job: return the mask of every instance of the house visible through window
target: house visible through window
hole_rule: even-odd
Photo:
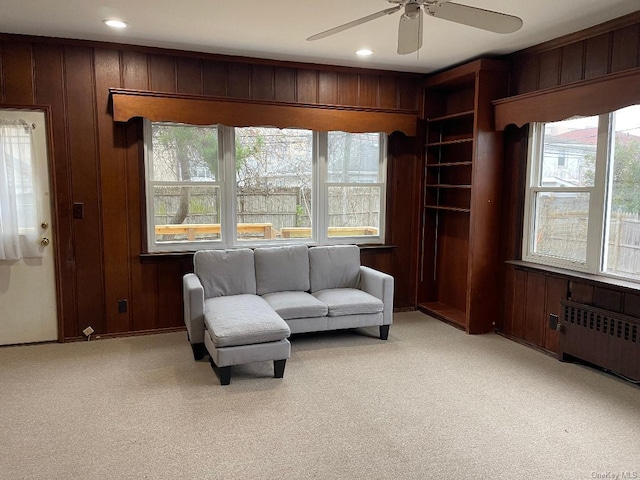
[[[568,268],[591,273],[615,276],[640,281],[640,106],[631,106],[612,113],[598,116],[574,118],[558,122],[533,125],[530,149],[523,249],[523,260]]]
[[[263,127],[196,126],[146,122],[145,160],[149,251],[173,251],[246,245],[290,243],[382,243],[384,217],[386,152],[386,136],[379,133],[316,132],[302,129],[282,129]]]

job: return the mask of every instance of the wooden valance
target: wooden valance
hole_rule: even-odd
[[[586,116],[598,115],[616,110],[634,104],[640,104],[640,69],[633,69],[603,77],[551,88],[494,101],[496,130],[504,130],[507,125],[514,124],[520,127],[531,122],[550,122],[563,120],[577,115]]]
[[[220,124],[230,126],[270,126],[280,128],[302,128],[319,131],[372,132],[384,132],[390,134],[397,130],[408,136],[416,136],[418,112],[315,104],[303,104],[253,100],[248,100],[121,89],[110,89],[113,105],[114,121],[125,122],[135,117],[143,117],[153,121],[162,121],[201,125]]]

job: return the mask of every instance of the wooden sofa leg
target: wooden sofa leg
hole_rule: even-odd
[[[210,363],[213,370],[218,377],[221,385],[229,385],[231,377],[231,366],[219,367],[217,366],[211,357],[209,358]]]
[[[202,360],[207,353],[206,347],[205,347],[204,343],[198,343],[196,344],[191,344],[193,352],[194,357],[195,361]]]
[[[386,340],[388,339],[389,329],[390,325],[384,325],[380,326],[380,339],[382,340]]]
[[[286,363],[286,359],[281,359],[283,360],[274,360],[274,377],[277,378],[283,378]]]

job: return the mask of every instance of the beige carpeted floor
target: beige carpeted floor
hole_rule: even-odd
[[[261,363],[233,368],[231,385],[221,388],[207,361],[194,362],[185,332],[75,343],[0,348],[0,479],[308,479],[581,479],[604,478],[640,478],[640,388],[586,367],[562,362],[496,335],[470,336],[418,312],[397,313],[387,343],[374,337],[377,329],[293,337],[291,357],[282,380],[272,378],[272,363]]]

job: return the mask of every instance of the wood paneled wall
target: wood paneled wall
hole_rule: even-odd
[[[517,95],[562,85],[567,85],[573,82],[592,79],[625,70],[640,67],[640,11],[575,34],[565,36],[516,53],[509,57],[512,62],[512,70],[511,95]]]
[[[266,61],[67,40],[58,40],[0,34],[0,105],[5,106],[49,106],[52,117],[52,180],[54,187],[56,250],[59,262],[60,295],[63,329],[62,338],[77,339],[86,325],[92,325],[97,334],[125,334],[182,327],[181,276],[191,268],[191,256],[142,257],[144,228],[142,196],[143,174],[141,159],[142,132],[139,120],[117,125],[113,121],[108,91],[110,87],[297,103],[379,108],[418,111],[420,75]],[[414,140],[395,133],[390,140],[389,216],[390,242],[397,244],[395,249],[366,252],[362,262],[379,266],[396,276],[398,288],[396,307],[413,306],[411,266],[416,264],[413,249],[416,207],[412,194],[415,176]],[[84,218],[73,219],[73,203],[83,203]],[[128,304],[127,313],[118,313],[117,303],[125,298]]]
[[[524,50],[510,56],[512,63],[511,95],[516,95],[538,91],[583,80],[607,76],[624,70],[640,68],[640,11],[596,27]],[[550,313],[560,314],[559,300],[571,296],[576,301],[625,313],[639,302],[638,297],[622,289],[555,273],[546,273],[505,264],[501,281],[504,288],[502,316],[496,327],[510,337],[551,352],[557,352],[558,333],[548,328],[548,317]],[[516,128],[512,125],[505,130],[505,165],[503,177],[502,232],[501,248],[504,260],[517,260],[521,258],[524,199],[528,142],[528,127]],[[638,315],[640,310],[636,310],[630,315]],[[628,300],[622,302],[621,296]]]

